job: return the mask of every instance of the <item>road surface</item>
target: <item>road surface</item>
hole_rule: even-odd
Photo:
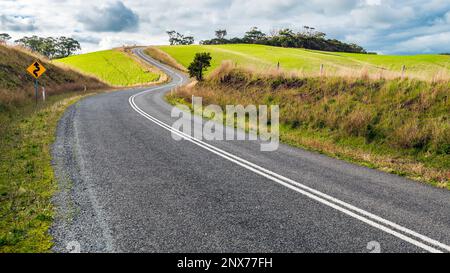
[[[61,189],[54,199],[59,214],[50,232],[55,240],[54,250],[60,252],[79,250],[83,252],[450,252],[450,192],[399,177],[284,145],[274,152],[261,152],[259,143],[252,141],[200,141],[184,135],[184,140],[176,141],[172,138],[174,118],[170,116],[172,107],[164,101],[164,94],[176,86],[187,82],[186,76],[146,56],[141,49],[134,49],[136,55],[167,73],[173,79],[165,85],[102,94],[84,99],[69,108],[59,123],[53,151],[55,172]]]

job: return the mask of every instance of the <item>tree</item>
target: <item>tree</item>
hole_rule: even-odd
[[[180,34],[175,31],[173,30],[165,32],[167,33],[169,37],[169,41],[170,45],[173,45],[178,44],[178,37],[176,37]]]
[[[256,27],[252,27],[249,31],[245,33],[244,40],[246,40],[252,43],[260,42],[261,41],[265,40],[266,36],[266,34],[262,32]]]
[[[196,53],[193,62],[189,65],[188,70],[191,77],[195,77],[198,81],[202,81],[203,79],[203,71],[212,65],[210,63],[212,58],[210,54],[211,53]]]
[[[314,31],[315,33],[315,29],[314,27],[304,26],[303,27],[304,31],[303,32],[304,35],[309,36],[313,36]]]
[[[216,38],[212,38],[214,39],[200,41],[200,44],[209,45],[226,44],[230,43],[230,42],[230,40],[225,39],[226,34],[227,36],[227,31],[224,29],[218,29],[220,30],[216,30],[215,33]],[[234,43],[234,41],[231,42],[231,43]]]
[[[245,35],[243,38],[236,37],[229,39],[225,39],[221,30],[216,30],[216,38],[201,41],[200,43],[205,45],[228,44],[236,44],[240,43],[249,44],[260,44],[273,46],[297,48],[303,48],[317,50],[340,52],[367,53],[361,46],[355,44],[345,43],[335,39],[330,39],[326,38],[326,34],[317,30],[313,27],[308,26],[304,26],[302,30],[298,32],[295,32],[288,28],[277,30],[272,30],[269,36],[262,32],[256,27],[251,28]]]
[[[183,45],[190,45],[194,43],[194,37],[192,36],[182,36],[181,43]]]
[[[58,38],[58,42],[56,48],[57,54],[58,52],[58,57],[62,57],[61,58],[70,56],[71,55],[77,51],[82,49],[78,41],[75,40],[75,39],[62,36]]]
[[[48,37],[46,38],[35,36],[28,37],[27,36],[15,41],[15,42],[47,57],[51,59],[56,58],[60,58],[67,57],[71,55],[76,51],[81,49],[79,42],[72,38],[68,38],[63,36],[58,38]]]
[[[290,29],[288,28],[283,29],[279,30],[278,35],[274,37],[272,37],[272,39],[276,39],[276,44],[277,44],[283,47],[296,47],[297,44],[296,41],[295,33]]]
[[[170,45],[189,45],[194,43],[194,37],[190,36],[185,36],[173,30],[165,32],[169,35],[169,41]]]
[[[43,40],[44,38],[39,37],[35,35],[34,35],[30,37],[26,36],[22,38],[15,41],[15,43],[19,44],[25,47],[26,47],[32,51],[40,53],[45,55],[43,51]]]
[[[0,43],[5,43],[12,38],[11,37],[9,34],[5,33],[1,33],[0,36]]]
[[[38,52],[51,59],[57,57],[58,57],[58,51],[57,49],[58,45],[58,40],[52,37],[48,37],[46,38],[39,38],[39,47]]]
[[[216,35],[217,39],[222,40],[224,40],[225,36],[227,35],[227,31],[224,29],[222,30],[220,29],[215,31],[215,37]]]

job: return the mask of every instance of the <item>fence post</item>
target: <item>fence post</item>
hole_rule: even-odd
[[[322,76],[324,71],[324,66],[322,63],[320,66],[320,76]]]
[[[404,65],[402,65],[402,69],[401,76],[402,80],[403,80],[405,76],[406,66]]]

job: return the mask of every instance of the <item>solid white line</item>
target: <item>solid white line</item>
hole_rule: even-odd
[[[248,161],[244,159],[231,154],[214,146],[193,137],[175,129],[169,125],[153,117],[145,112],[137,106],[134,100],[136,97],[151,91],[169,87],[176,84],[170,85],[143,91],[130,97],[129,102],[132,108],[141,115],[165,129],[170,131],[191,142],[226,159],[269,179],[309,197],[321,203],[331,207],[381,230],[430,252],[443,252],[435,248],[426,245],[414,239],[395,231],[394,229],[412,236],[437,247],[450,251],[450,246],[446,245],[435,240],[380,217],[314,189],[295,181],[280,175]],[[380,223],[390,226],[391,228],[381,225]],[[373,220],[380,222],[376,224]],[[365,216],[356,214],[357,212]],[[176,74],[182,80],[180,76]]]

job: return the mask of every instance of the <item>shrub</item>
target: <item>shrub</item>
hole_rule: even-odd
[[[354,136],[366,136],[368,132],[368,128],[373,118],[373,114],[370,110],[360,107],[350,113],[344,120],[342,124],[343,130],[348,134]]]
[[[394,145],[398,147],[407,149],[411,148],[415,148],[419,149],[425,147],[428,143],[430,139],[430,133],[425,126],[420,126],[415,119],[411,119],[402,126],[394,131],[391,137],[391,140]]]
[[[438,154],[450,155],[450,120],[446,119],[444,119],[444,125],[438,121],[434,121],[431,125],[432,129],[431,145],[430,149],[434,152],[434,151]]]

